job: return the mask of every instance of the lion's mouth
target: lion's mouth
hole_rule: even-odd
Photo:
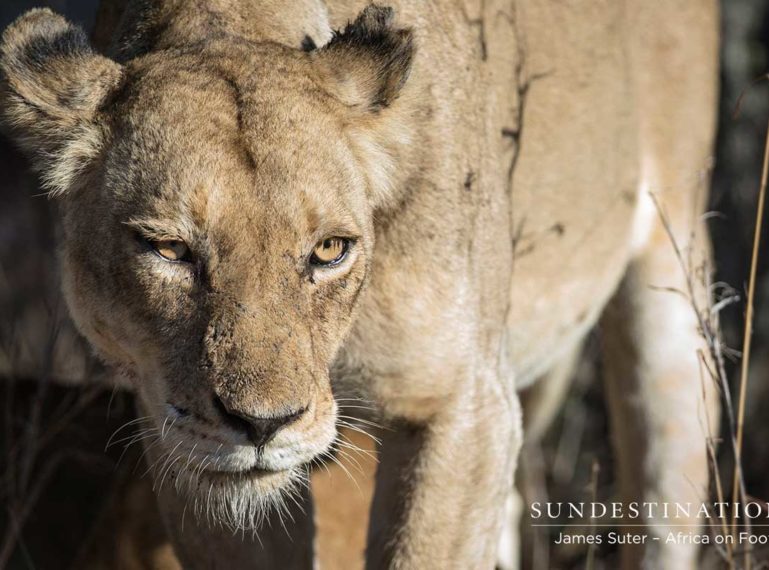
[[[257,465],[245,469],[233,470],[221,470],[205,469],[202,473],[213,479],[226,480],[260,479],[261,480],[275,478],[285,478],[289,476],[292,470],[290,469],[270,469]]]

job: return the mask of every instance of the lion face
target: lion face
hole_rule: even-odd
[[[60,195],[64,234],[60,249],[64,291],[73,319],[100,356],[130,377],[139,397],[156,478],[205,500],[224,524],[240,528],[254,526],[262,505],[300,476],[302,466],[329,448],[335,436],[336,411],[328,371],[352,323],[357,300],[364,287],[373,247],[373,216],[391,197],[389,171],[401,142],[388,139],[387,113],[407,74],[411,57],[410,36],[390,29],[390,11],[372,8],[316,54],[274,45],[218,39],[200,50],[175,50],[144,56],[122,67],[91,52],[76,29],[48,11],[33,11],[4,33],[2,67],[8,119],[22,143],[37,154],[46,181]],[[64,52],[50,55],[50,66],[24,60],[41,44]],[[368,53],[360,40],[363,27],[368,40],[390,45],[395,54],[381,59],[382,49]]]
[[[371,217],[361,176],[338,125],[326,114],[314,112],[313,97],[283,105],[274,77],[260,74],[248,88],[206,69],[204,61],[185,61],[164,61],[138,70],[112,115],[115,140],[104,152],[104,163],[90,195],[86,190],[64,200],[65,230],[62,259],[66,295],[74,316],[101,354],[133,376],[143,409],[176,455],[210,460],[200,476],[229,474],[259,486],[267,473],[270,486],[328,448],[335,435],[335,410],[327,371],[349,327],[356,299],[364,284],[372,242]],[[278,128],[295,120],[302,128]]]

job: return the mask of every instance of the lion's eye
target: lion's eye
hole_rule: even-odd
[[[169,261],[185,261],[189,259],[190,251],[187,245],[182,240],[161,240],[150,242],[157,254]]]
[[[318,243],[315,247],[310,261],[312,264],[320,266],[332,266],[341,262],[347,254],[349,247],[349,240],[341,237],[329,237]]]

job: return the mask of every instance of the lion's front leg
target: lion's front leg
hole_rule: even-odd
[[[521,438],[519,405],[516,394],[496,394],[488,387],[493,381],[482,379],[463,397],[448,403],[428,421],[421,426],[405,421],[398,422],[384,437],[372,513],[367,558],[367,568],[493,568],[506,498],[510,486]]]

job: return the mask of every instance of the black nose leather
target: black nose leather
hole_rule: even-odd
[[[297,420],[304,413],[304,409],[284,415],[268,417],[257,417],[228,406],[216,395],[214,401],[215,406],[226,422],[234,429],[245,433],[251,442],[257,447],[264,447],[272,440],[280,429]]]

